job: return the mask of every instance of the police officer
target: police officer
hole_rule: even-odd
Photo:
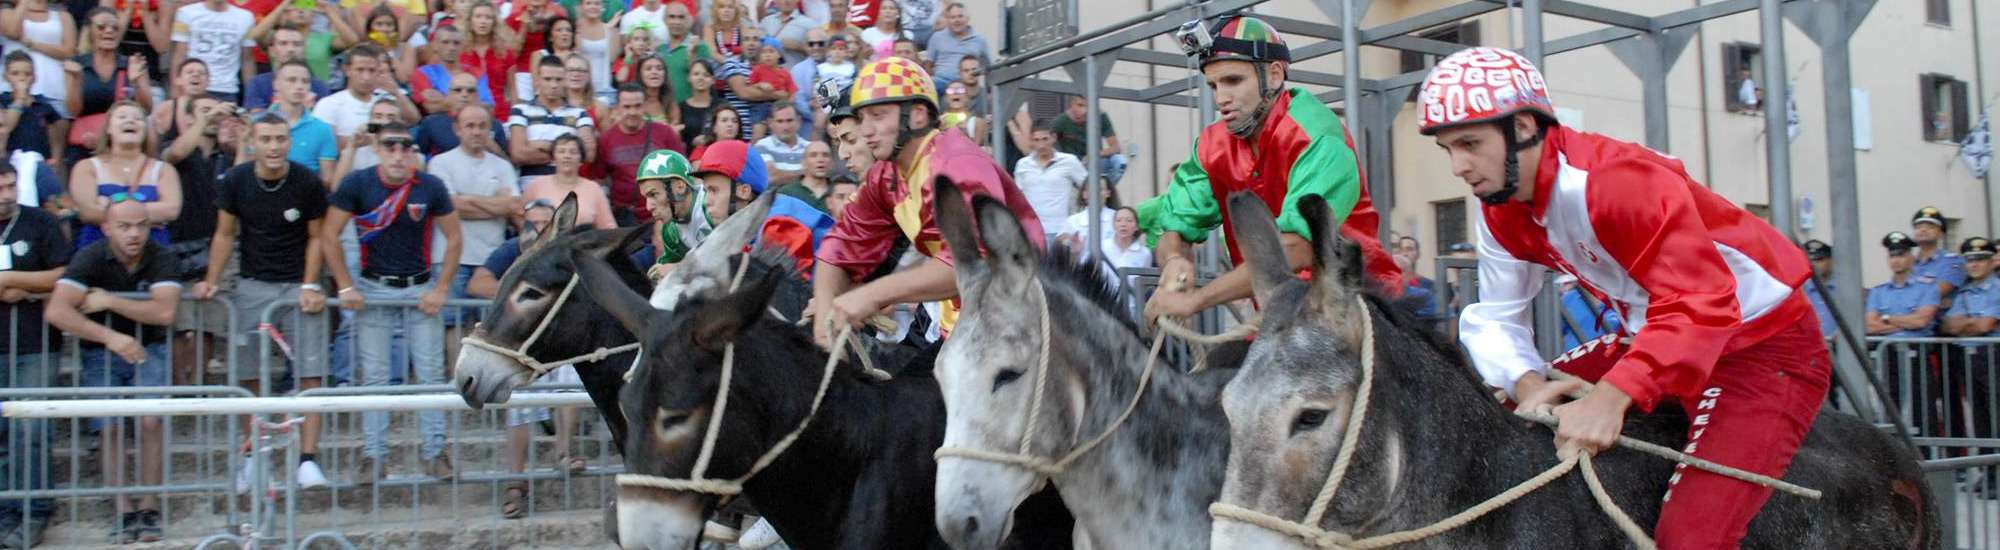
[[[1817,281],[1824,281],[1829,288],[1838,288],[1834,278],[1832,256],[1832,247],[1819,240],[1809,240],[1802,246],[1818,279],[1808,279],[1804,284],[1803,288],[1818,318],[1822,335],[1835,339],[1836,324],[1827,307],[1828,294],[1824,294]]]
[[[1940,323],[1939,330],[1944,335],[1971,338],[1988,338],[2000,336],[2000,278],[1993,277],[1996,265],[1995,254],[2000,251],[2000,245],[1985,238],[1976,237],[1961,243],[1960,250],[1969,280],[1956,291],[1954,302]],[[1952,432],[1958,437],[1993,437],[1995,416],[1992,381],[2000,364],[1993,355],[1997,347],[1988,342],[1963,342],[1948,359],[1948,372],[1952,388],[1958,388],[1971,402],[1970,417],[1953,423]],[[1995,498],[1995,480],[1990,477],[1979,489],[1982,498]],[[1951,416],[1963,416],[1964,407],[1952,406],[1947,409]]]
[[[1892,272],[1892,280],[1871,289],[1866,304],[1866,333],[1870,336],[1903,337],[1931,337],[1934,322],[1940,307],[1940,297],[1934,285],[1917,281],[1912,268],[1915,262],[1913,251],[1918,245],[1911,237],[1901,232],[1891,232],[1881,241],[1888,254],[1888,264]]]
[[[1964,258],[1944,248],[1945,218],[1939,209],[1927,206],[1918,210],[1912,217],[1912,236],[1916,246],[1916,257],[1911,272],[1915,282],[1937,285],[1942,307],[1949,307],[1954,290],[1965,283],[1967,276]]]

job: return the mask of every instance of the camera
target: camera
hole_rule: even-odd
[[[1213,39],[1205,21],[1199,19],[1182,24],[1174,34],[1175,40],[1185,54],[1191,56],[1198,56],[1206,54],[1212,47]]]
[[[379,134],[384,124],[371,122],[366,124],[365,131],[369,134]]]

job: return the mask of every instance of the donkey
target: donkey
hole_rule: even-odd
[[[1325,481],[1346,430],[1360,430],[1351,468],[1317,528],[1344,532],[1359,538],[1427,526],[1514,486],[1557,463],[1550,430],[1518,418],[1495,401],[1465,362],[1457,346],[1379,296],[1363,291],[1361,257],[1355,244],[1335,237],[1337,225],[1324,200],[1309,196],[1299,204],[1316,241],[1313,282],[1300,281],[1283,265],[1277,230],[1267,207],[1254,196],[1239,194],[1228,200],[1239,240],[1253,268],[1253,289],[1265,312],[1261,332],[1222,398],[1232,431],[1227,477],[1219,502],[1294,521],[1303,517]],[[1823,501],[1775,494],[1751,525],[1743,549],[1936,549],[1940,543],[1938,518],[1913,450],[1853,416],[1825,409],[1795,457],[1785,480],[1825,491]],[[1400,548],[1625,548],[1628,543],[1593,500],[1579,475],[1569,475],[1460,528]],[[1653,526],[1674,463],[1616,447],[1597,456],[1594,463],[1613,499],[1641,526]],[[1309,548],[1305,541],[1219,515],[1214,522],[1214,548]],[[1678,449],[1685,440],[1686,418],[1680,413],[1628,415],[1625,435]],[[1362,426],[1346,425],[1361,383],[1360,346],[1374,346],[1373,394]],[[1363,341],[1363,316],[1372,324],[1373,338]]]
[[[638,228],[601,231],[575,228],[577,201],[572,194],[557,208],[548,230],[540,233],[533,243],[524,243],[524,248],[532,248],[503,275],[485,320],[467,337],[516,350],[549,316],[547,329],[526,352],[533,357],[551,359],[575,356],[632,343],[631,335],[610,319],[590,313],[589,308],[556,307],[555,301],[573,274],[557,263],[572,249],[607,258],[626,258],[644,244],[645,230]],[[516,359],[474,345],[461,346],[454,383],[467,404],[476,409],[488,403],[506,403],[514,389],[529,384],[539,375]],[[616,448],[625,449],[626,427],[624,415],[616,414],[617,394],[623,383],[623,373],[637,353],[628,351],[597,361],[575,365],[576,372],[603,417]],[[628,262],[610,262],[618,266],[616,284],[636,290],[651,288],[644,274]]]
[[[935,218],[955,257],[958,283],[966,307],[954,336],[939,353],[937,376],[946,404],[945,446],[938,467],[936,526],[958,550],[994,550],[1008,531],[1014,507],[1052,479],[1095,549],[1208,549],[1207,507],[1219,494],[1228,453],[1228,427],[1218,396],[1234,372],[1233,368],[1186,375],[1174,363],[1153,365],[1150,381],[1141,387],[1150,344],[1111,287],[1116,283],[1094,265],[1076,263],[1060,248],[1040,258],[1012,213],[999,201],[979,195],[970,211],[956,188],[941,179],[936,185]],[[1109,430],[1108,438],[1053,476],[1017,464],[953,455],[948,449],[1014,453],[1027,438],[1029,453],[1052,461],[1077,451],[1083,442]],[[1038,376],[1046,376],[1045,399],[1034,409]],[[1114,424],[1136,396],[1140,400],[1124,424]],[[1037,432],[1027,432],[1031,417],[1039,417]],[[1042,315],[1051,321],[1044,332]]]
[[[772,199],[767,197],[754,202],[718,227],[708,240],[662,281],[657,292],[638,267],[624,260],[644,245],[649,233],[645,228],[598,230],[576,227],[576,206],[571,198],[558,207],[549,231],[503,275],[486,320],[467,339],[479,339],[496,346],[518,350],[544,322],[546,329],[522,354],[538,360],[557,360],[635,343],[636,338],[622,326],[587,305],[579,294],[558,305],[559,296],[576,275],[566,258],[570,250],[583,250],[607,261],[617,274],[616,284],[636,292],[654,292],[656,307],[673,308],[675,295],[704,288],[733,274],[725,250],[740,250],[755,237],[756,224],[767,213]],[[469,345],[462,346],[454,384],[471,407],[506,402],[514,389],[525,386],[540,375],[516,357]],[[626,419],[617,409],[617,394],[624,384],[624,373],[634,361],[635,352],[623,352],[602,360],[575,365],[576,372],[606,421],[614,442],[621,451],[626,448]],[[772,309],[795,319],[810,297],[810,287],[800,279],[785,282]],[[752,264],[751,269],[760,271],[769,267]]]

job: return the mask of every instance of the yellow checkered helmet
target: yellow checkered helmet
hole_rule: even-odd
[[[861,68],[854,79],[850,93],[852,109],[856,111],[871,105],[908,101],[921,101],[930,107],[932,113],[939,112],[939,100],[932,77],[917,63],[898,57],[889,57],[869,63]]]

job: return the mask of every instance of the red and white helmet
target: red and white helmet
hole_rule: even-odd
[[[1438,62],[1421,85],[1418,101],[1421,133],[1431,135],[1443,128],[1467,124],[1500,120],[1525,110],[1538,113],[1551,121],[1556,119],[1553,104],[1543,75],[1528,59],[1512,51],[1491,47],[1474,47],[1451,54]]]

